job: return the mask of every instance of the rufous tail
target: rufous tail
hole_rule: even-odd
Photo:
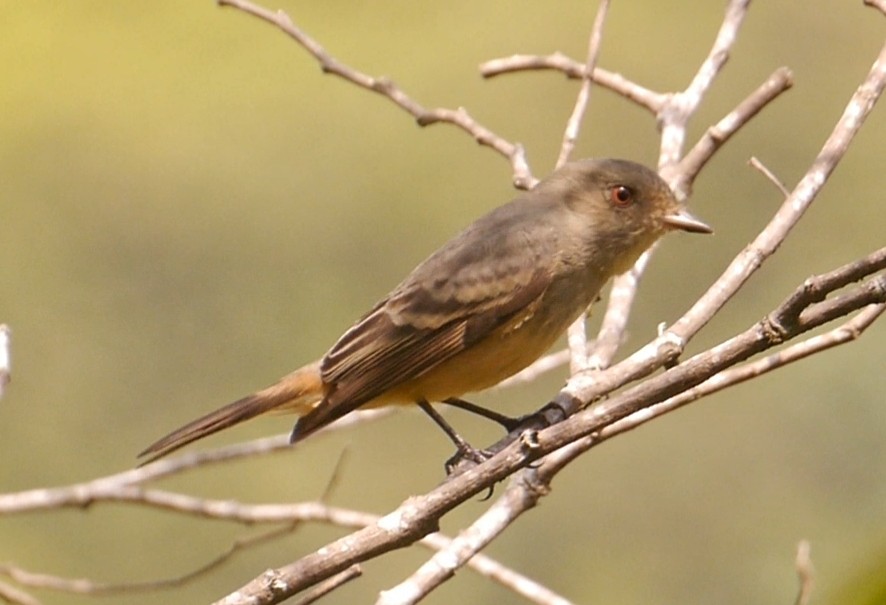
[[[139,464],[145,464],[161,458],[186,445],[222,430],[263,414],[271,412],[290,412],[302,415],[311,410],[315,404],[323,398],[324,389],[319,370],[319,362],[314,362],[303,367],[280,379],[277,383],[238,400],[193,421],[176,430],[155,442],[139,454],[139,458],[148,457]]]

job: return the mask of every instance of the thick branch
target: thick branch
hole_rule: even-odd
[[[591,436],[613,422],[698,384],[729,367],[790,337],[865,305],[883,302],[883,280],[873,278],[844,297],[816,304],[799,314],[790,332],[773,339],[771,330],[762,322],[725,343],[620,394],[591,410],[586,410],[529,438],[513,443],[483,465],[467,471],[420,499],[411,499],[376,524],[337,541],[312,554],[261,579],[258,586],[246,586],[238,595],[248,595],[251,589],[274,588],[270,602],[276,602],[349,565],[411,542],[433,529],[441,516],[463,501],[536,459],[581,438]],[[633,356],[622,369],[628,370],[622,376],[616,371],[622,364],[607,372],[595,373],[594,380],[584,384],[581,378],[571,382],[560,401],[574,402],[577,407],[585,405],[597,394],[609,391],[599,387],[608,380],[611,387],[645,374],[679,354],[686,341],[722,306],[784,238],[811,202],[842,155],[841,142],[848,144],[882,90],[882,69],[877,63],[863,86],[859,89],[812,168],[767,228],[748,250],[737,259],[726,273],[693,309],[659,339]],[[706,89],[712,76],[725,60],[722,49],[734,36],[746,3],[733,1],[727,13],[733,16],[721,31],[707,63],[690,86],[693,95]]]
[[[520,439],[505,448],[485,463],[456,476],[426,495],[409,499],[375,524],[335,541],[289,565],[266,573],[219,603],[242,603],[248,594],[268,594],[263,603],[277,603],[356,562],[361,562],[387,551],[407,545],[436,530],[438,520],[453,508],[534,461],[577,440],[594,434],[610,424],[700,383],[728,367],[781,342],[782,338],[795,336],[867,305],[886,303],[886,277],[878,276],[870,279],[839,299],[839,304],[820,303],[802,312],[791,333],[774,340],[765,322],[760,322],[743,333],[708,351],[699,354],[665,373],[647,380],[613,397],[609,400],[539,432],[530,439]]]

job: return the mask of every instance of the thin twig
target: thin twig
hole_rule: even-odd
[[[755,169],[762,173],[782,194],[785,198],[789,196],[790,192],[781,180],[767,167],[756,157],[752,156],[749,161],[749,164]]]
[[[520,144],[510,142],[493,132],[473,118],[464,108],[453,109],[443,108],[427,109],[412,98],[388,78],[371,76],[352,68],[336,59],[320,44],[295,24],[285,12],[268,10],[247,0],[217,0],[219,5],[235,8],[274,25],[292,38],[317,60],[324,73],[333,74],[364,89],[380,94],[413,116],[421,127],[441,122],[448,123],[456,126],[472,136],[477,143],[491,148],[507,158],[511,164],[514,184],[520,188],[529,189],[535,180],[529,168],[524,149]]]
[[[725,16],[711,49],[690,84],[684,91],[672,95],[657,116],[661,125],[660,166],[664,171],[663,176],[670,182],[670,170],[677,165],[680,160],[686,135],[686,126],[690,117],[694,114],[704,96],[728,59],[729,53],[737,38],[738,31],[746,15],[750,0],[729,0]]]
[[[41,605],[41,602],[29,594],[15,587],[0,581],[0,601],[3,601],[12,605]]]
[[[11,355],[10,351],[11,341],[11,331],[7,324],[0,324],[0,399],[4,394],[5,388],[11,379]]]
[[[290,445],[288,433],[220,447],[212,450],[191,452],[160,460],[144,466],[81,483],[60,487],[35,489],[0,495],[0,515],[68,507],[85,507],[96,501],[104,500],[108,495],[123,494],[127,489],[140,490],[137,485],[213,464],[218,464],[237,459],[290,451],[298,448]],[[393,413],[391,408],[355,412],[327,427],[323,431],[340,430]]]
[[[809,278],[785,301],[780,306],[778,311],[769,315],[769,323],[774,330],[780,333],[791,329],[792,324],[801,317],[801,311],[807,308],[812,304],[825,300],[828,294],[847,285],[858,281],[878,271],[886,269],[886,247],[877,250],[866,256],[827,273]]]
[[[405,580],[380,595],[375,605],[413,605],[454,575],[457,570],[469,561],[520,516],[535,505],[540,495],[530,490],[516,488],[513,484],[514,478],[504,494],[479,518],[450,542],[448,546],[436,553]],[[533,582],[531,591],[525,590],[525,586],[517,593],[540,605],[571,605],[568,600]]]
[[[86,580],[74,580],[30,572],[14,566],[0,567],[0,571],[25,585],[86,594],[108,594],[124,592],[128,590],[151,590],[180,585],[219,566],[244,548],[278,536],[290,533],[300,524],[311,522],[328,524],[343,528],[360,529],[378,522],[379,516],[354,510],[331,506],[321,501],[286,504],[246,504],[228,500],[214,500],[160,490],[120,486],[113,490],[103,489],[95,491],[98,481],[57,489],[70,495],[66,501],[56,501],[55,507],[82,507],[83,503],[116,502],[133,504],[201,518],[230,521],[251,525],[265,523],[285,523],[285,527],[251,538],[238,540],[230,549],[192,572],[175,578],[139,583],[101,584]],[[525,595],[542,595],[545,599],[554,594],[539,584],[485,555],[477,555],[467,565],[482,575]],[[419,543],[427,547],[438,550],[448,548],[452,540],[439,532],[424,537]]]
[[[760,86],[715,125],[709,128],[695,145],[680,162],[679,168],[676,172],[679,176],[673,185],[679,197],[688,197],[693,182],[701,170],[711,158],[736,132],[753,118],[761,110],[793,85],[793,76],[789,68],[783,67],[778,69]]]
[[[558,159],[556,163],[556,168],[562,167],[569,159],[574,149],[582,123],[589,104],[592,80],[590,76],[595,70],[601,46],[603,29],[608,11],[610,0],[602,0],[599,5],[589,39],[587,56],[581,86],[574,105],[573,111],[569,119],[563,136]]]
[[[176,577],[142,582],[116,583],[103,583],[81,578],[77,579],[65,578],[53,575],[32,572],[9,563],[0,564],[0,574],[7,576],[19,584],[25,586],[74,594],[101,596],[139,592],[155,591],[181,586],[216,569],[229,560],[242,550],[292,532],[292,525],[281,529],[277,529],[254,536],[235,541],[228,550],[196,569]]]
[[[529,55],[517,55],[489,60],[479,65],[480,73],[486,79],[510,73],[537,70],[552,70],[561,72],[571,79],[583,79],[586,74],[586,65],[558,52],[547,56]],[[593,82],[618,94],[656,115],[660,112],[666,101],[667,95],[653,91],[631,81],[620,74],[596,67],[592,74]]]
[[[808,605],[814,584],[814,570],[811,558],[811,548],[810,544],[806,539],[798,543],[795,565],[799,581],[799,588],[796,600],[794,605]]]

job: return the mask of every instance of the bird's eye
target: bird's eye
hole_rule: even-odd
[[[626,207],[630,205],[634,202],[634,194],[633,190],[626,186],[622,185],[617,185],[610,188],[609,193],[609,197],[612,204],[617,207]]]

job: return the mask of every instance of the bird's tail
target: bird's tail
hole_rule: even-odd
[[[271,412],[288,412],[302,415],[308,412],[323,398],[324,392],[323,383],[320,376],[319,362],[314,362],[303,367],[280,379],[277,383],[238,400],[193,421],[176,430],[155,442],[139,454],[139,458],[148,457],[140,464],[145,464],[160,458],[192,442],[260,415]]]

